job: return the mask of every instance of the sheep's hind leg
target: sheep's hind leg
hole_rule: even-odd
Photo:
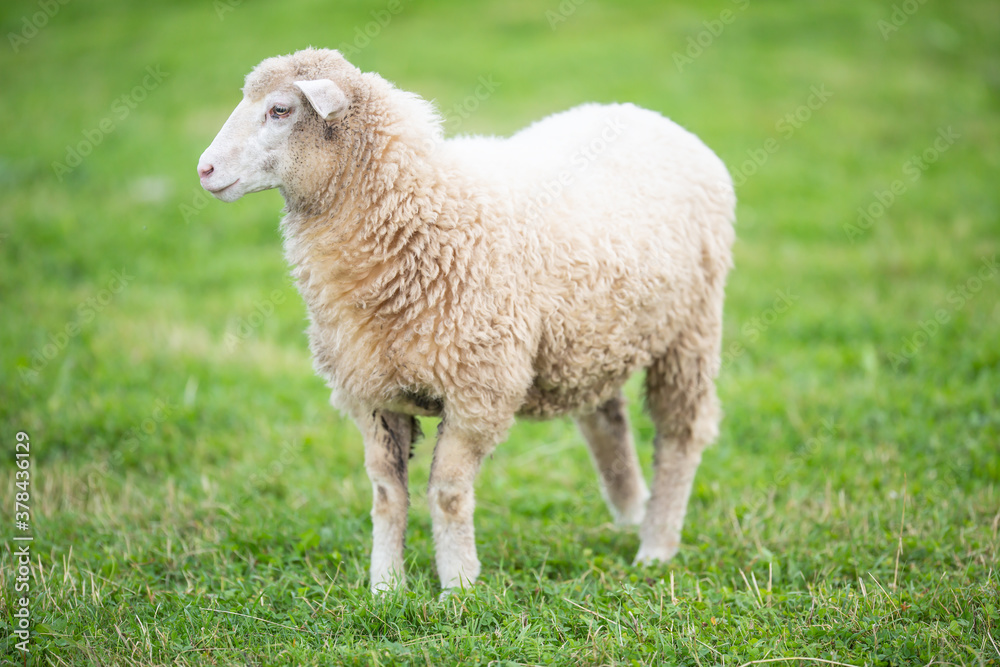
[[[624,397],[620,393],[591,413],[579,416],[575,419],[587,443],[591,456],[600,478],[602,494],[618,525],[639,525],[642,521],[647,500],[649,496],[636,453],[630,428]]]
[[[371,590],[377,593],[400,587],[405,583],[403,556],[409,499],[408,494],[408,462],[412,443],[419,434],[419,427],[413,417],[385,411],[374,411],[356,420],[364,438],[366,469],[372,484],[373,494],[372,522],[373,526],[373,540],[371,562]]]
[[[676,346],[653,363],[647,374],[647,404],[657,430],[654,452],[654,472],[651,495],[640,531],[640,546],[636,559],[637,564],[667,561],[675,555],[679,546],[682,527],[695,474],[701,459],[701,452],[716,438],[720,416],[713,380],[714,374],[710,356]]]
[[[428,490],[428,500],[432,523],[437,567],[444,595],[473,584],[481,570],[476,551],[474,523],[474,480],[483,460],[493,449],[495,442],[480,434],[460,431],[443,421],[431,466]]]

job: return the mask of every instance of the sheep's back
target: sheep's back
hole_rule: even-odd
[[[538,307],[540,335],[534,366],[536,380],[521,413],[536,416],[549,416],[588,407],[608,398],[627,377],[661,355],[685,327],[698,326],[698,320],[721,312],[721,284],[729,264],[734,199],[730,179],[720,160],[694,136],[658,114],[629,105],[586,105],[538,122],[505,142],[488,140],[493,174],[510,184],[513,211],[525,223],[527,264],[534,269],[533,300]]]

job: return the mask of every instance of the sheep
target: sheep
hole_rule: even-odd
[[[408,507],[408,462],[422,416],[441,416],[428,485],[437,572],[445,595],[473,584],[480,572],[474,536],[474,481],[483,461],[505,437],[515,418],[571,417],[578,423],[598,472],[604,498],[619,525],[639,525],[638,565],[667,561],[676,554],[689,495],[703,449],[717,437],[720,414],[714,383],[719,366],[723,296],[734,237],[735,195],[726,166],[698,138],[657,113],[628,104],[585,105],[545,118],[508,138],[470,137],[443,139],[440,118],[430,103],[348,63],[337,51],[311,48],[262,61],[246,78],[241,101],[199,161],[200,184],[219,200],[230,203],[248,193],[278,187],[286,203],[281,227],[286,258],[309,313],[308,337],[315,368],[331,389],[331,404],[350,417],[361,432],[373,497],[370,587],[376,593],[404,585],[403,549]],[[645,369],[645,403],[656,429],[652,493],[648,491],[633,444],[622,388],[628,377]]]

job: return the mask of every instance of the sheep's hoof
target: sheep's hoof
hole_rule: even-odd
[[[664,564],[671,560],[676,554],[679,546],[675,545],[671,547],[653,547],[641,546],[633,564],[636,566],[654,566]]]
[[[467,582],[460,586],[444,588],[439,596],[439,602],[446,602],[452,599],[460,600],[462,598],[467,594],[471,593],[471,587],[473,585]]]
[[[619,500],[619,502],[607,502],[613,516],[616,527],[627,527],[638,526],[642,523],[646,513],[646,508],[650,495],[643,484],[639,484],[640,490],[627,500]]]
[[[614,520],[615,525],[620,528],[624,528],[633,527],[641,525],[645,515],[645,504],[640,502],[636,507],[622,511],[613,510]]]
[[[371,592],[374,596],[381,596],[387,594],[404,587],[405,581],[399,578],[390,578],[372,583],[370,588]]]
[[[456,587],[454,588],[449,588],[443,589],[439,596],[439,602],[447,602],[452,599],[459,601],[466,589]]]

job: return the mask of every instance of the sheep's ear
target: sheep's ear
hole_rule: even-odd
[[[302,91],[316,112],[326,121],[330,121],[347,108],[348,104],[346,96],[337,84],[328,79],[318,79],[320,80],[296,81],[295,85]]]

